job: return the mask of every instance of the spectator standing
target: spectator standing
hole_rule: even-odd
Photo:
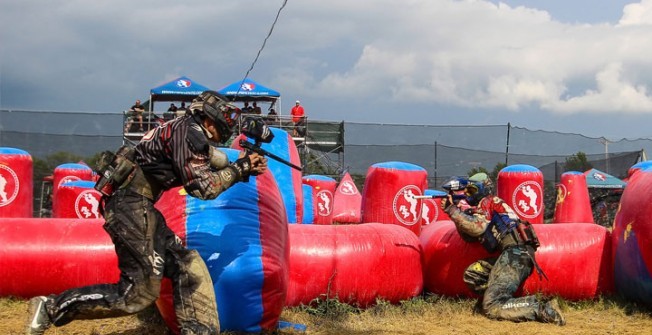
[[[305,125],[305,114],[304,109],[299,100],[295,100],[295,106],[291,109],[291,113],[293,125],[293,136],[301,136],[305,135],[303,129]]]

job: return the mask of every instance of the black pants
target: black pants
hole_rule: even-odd
[[[75,319],[93,319],[127,315],[139,312],[152,304],[159,297],[161,278],[166,277],[172,279],[174,294],[174,304],[178,322],[181,328],[181,334],[217,334],[219,330],[219,323],[212,281],[205,264],[196,251],[186,249],[179,238],[169,229],[162,214],[155,209],[152,201],[136,193],[126,190],[120,190],[107,199],[105,206],[105,229],[112,238],[118,258],[118,266],[121,271],[119,283],[94,285],[69,290],[48,300],[48,311],[54,325],[59,326],[66,324]]]

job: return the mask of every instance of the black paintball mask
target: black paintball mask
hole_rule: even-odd
[[[232,116],[238,109],[237,107],[229,102],[227,98],[217,92],[208,90],[201,93],[198,97],[194,99],[190,106],[190,110],[195,114],[211,119],[214,123],[220,135],[220,142],[224,143],[229,140],[233,133],[233,128],[235,124],[235,120]]]

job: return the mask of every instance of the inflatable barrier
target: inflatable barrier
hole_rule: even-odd
[[[280,191],[286,211],[286,216],[289,223],[301,223],[303,214],[302,177],[301,171],[292,168],[271,158],[268,158],[268,168],[275,180]],[[274,127],[270,127],[274,137],[271,143],[262,143],[261,148],[297,166],[301,166],[299,154],[293,139],[286,131]],[[241,150],[239,142],[242,138],[252,143],[254,142],[242,134],[232,142],[232,148]]]
[[[572,224],[550,224],[534,225],[542,246],[535,252],[537,261],[549,279],[540,278],[535,271],[526,281],[518,294],[540,292],[546,295],[557,295],[570,300],[594,299],[599,295],[614,292],[611,255],[611,238],[607,230],[602,225]],[[427,226],[423,231],[420,238],[424,256],[424,285],[426,291],[449,296],[457,296],[474,297],[473,293],[467,288],[462,279],[464,270],[473,262],[490,256],[479,243],[467,243],[460,238],[453,223],[449,221]]]
[[[421,233],[421,201],[413,197],[422,195],[427,187],[427,173],[425,169],[414,164],[399,162],[386,162],[372,165],[368,170],[363,189],[363,194],[361,207],[362,213],[362,222],[375,222],[399,225],[408,229],[417,235]]]
[[[302,224],[314,224],[314,218],[313,187],[304,183],[302,186],[303,194],[303,205],[304,207]]]
[[[538,169],[532,166],[521,164],[504,167],[499,173],[497,179],[497,196],[503,199],[506,203],[512,207],[515,212],[521,219],[529,221],[531,223],[541,224],[544,220],[543,187],[543,173]]]
[[[116,255],[110,237],[103,229],[104,220],[100,219],[12,218],[2,218],[0,224],[0,296],[13,296],[27,298],[39,295],[57,294],[71,288],[102,283],[117,282],[119,278]]]
[[[24,150],[6,147],[0,147],[0,217],[25,218],[29,218],[33,216],[33,178],[33,166],[32,157]]]
[[[361,205],[362,197],[349,173],[345,173],[335,191],[332,218],[334,222],[341,223],[361,223]]]
[[[53,209],[53,217],[58,218],[97,219],[102,217],[100,210],[100,204],[101,194],[94,189],[95,182],[91,181],[73,181],[64,183],[60,186],[57,195],[57,200],[56,205]]]
[[[587,223],[594,224],[594,222],[586,179],[583,173],[575,171],[562,173],[560,182],[556,187],[557,193],[553,223]]]
[[[303,177],[302,180],[303,184],[312,186],[313,190],[313,223],[316,224],[329,225],[333,223],[333,209],[334,195],[337,185],[336,180],[330,177],[321,175],[309,175]]]
[[[307,305],[315,299],[337,298],[341,301],[364,307],[376,302],[377,297],[394,303],[414,297],[420,294],[423,288],[421,257],[418,238],[408,230],[396,225],[387,225],[376,223],[367,223],[356,225],[290,225],[290,279],[286,302],[287,306]]]
[[[646,168],[632,174],[620,200],[620,208],[615,218],[613,230],[614,260],[615,267],[614,269],[615,283],[617,291],[628,299],[644,303],[648,306],[652,306],[652,223],[650,214],[652,210],[652,194],[650,190],[652,183],[652,170]]]
[[[257,332],[275,330],[285,301],[288,279],[288,226],[282,199],[272,175],[269,171],[261,175],[249,178],[249,182],[236,184],[213,200],[205,201],[188,196],[181,187],[168,190],[156,205],[165,216],[169,227],[186,242],[187,247],[198,251],[206,263],[213,280],[222,330],[245,332]],[[171,329],[177,329],[172,300],[172,293],[168,286],[157,303],[162,314]],[[224,149],[232,162],[237,158],[239,150]]]

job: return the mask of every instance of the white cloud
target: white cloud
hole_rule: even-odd
[[[441,1],[411,1],[402,6],[396,1],[376,1],[364,15],[376,16],[379,7],[392,12],[392,21],[375,22],[371,30],[356,13],[340,13],[341,19],[347,22],[361,20],[342,33],[365,32],[357,61],[349,67],[331,73],[321,78],[316,86],[338,96],[364,95],[399,101],[409,100],[478,108],[501,108],[516,111],[533,106],[558,113],[597,112],[638,113],[649,111],[651,78],[636,73],[642,68],[652,73],[652,45],[649,41],[652,27],[630,27],[646,21],[652,7],[652,0],[647,0],[626,7],[620,24],[564,24],[553,20],[547,12],[523,7],[512,8],[504,4],[494,5],[485,1]],[[334,10],[341,10],[343,2],[330,2]]]
[[[639,3],[635,3],[626,5],[623,11],[623,15],[619,22],[618,26],[639,25],[652,25],[652,0],[643,0]]]

